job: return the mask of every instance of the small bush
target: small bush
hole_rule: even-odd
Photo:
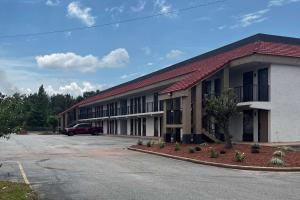
[[[175,147],[176,148],[173,150],[178,151],[180,150],[180,146],[179,143],[176,142]]]
[[[253,149],[252,147],[251,152],[252,153],[260,153],[260,150],[258,149]]]
[[[261,148],[260,144],[256,143],[255,143],[251,145],[251,149],[260,149]]]
[[[195,153],[195,148],[193,147],[189,147],[189,153]]]
[[[137,145],[143,145],[143,141],[139,139],[137,142]]]
[[[220,153],[221,154],[226,154],[226,151],[225,150],[221,150]]]
[[[151,144],[150,142],[151,146],[153,146],[155,145],[155,141],[153,140],[151,140]]]
[[[195,149],[195,151],[201,151],[202,150],[200,146],[196,146]]]
[[[159,142],[159,146],[161,149],[165,147],[165,142],[160,140]]]
[[[285,156],[285,153],[283,151],[279,150],[278,150],[274,152],[273,155],[274,157],[278,157],[281,158]]]
[[[204,143],[206,142],[202,143],[201,142],[200,146],[208,146],[208,143]]]
[[[151,147],[152,146],[152,142],[150,140],[146,143],[147,147]]]
[[[271,161],[270,159],[269,163],[274,166],[281,167],[285,165],[285,162],[281,159],[277,157],[273,157],[272,159],[271,157]]]
[[[219,156],[219,152],[214,149],[215,148],[210,148],[209,151],[209,157],[212,158],[218,158]]]
[[[294,151],[294,149],[290,146],[280,146],[282,147],[278,147],[278,149],[285,153]]]
[[[235,157],[235,161],[239,162],[243,162],[245,159],[246,158],[246,154],[238,151],[236,151],[235,155],[234,159]]]

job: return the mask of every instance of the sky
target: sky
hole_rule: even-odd
[[[189,0],[74,0],[0,0],[0,93],[11,94],[17,92],[29,94],[37,91],[41,83],[50,95],[60,93],[65,94],[69,93],[75,97],[86,91],[105,89],[171,65],[257,33],[263,33],[295,37],[300,37],[300,0]],[[151,18],[124,23],[122,21],[142,17],[161,14]],[[40,33],[59,30],[57,33],[50,34],[30,35],[34,33]],[[60,31],[79,27],[83,30]],[[99,26],[95,28],[87,28],[87,27]],[[106,26],[102,24],[111,24]]]

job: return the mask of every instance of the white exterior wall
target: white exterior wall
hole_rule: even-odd
[[[121,135],[121,120],[117,120],[117,135]]]
[[[130,135],[130,119],[127,119],[127,135]]]
[[[154,136],[154,117],[147,117],[146,120],[146,136]]]
[[[229,128],[230,132],[233,137],[232,140],[235,141],[242,141],[243,139],[243,114],[241,113],[239,114],[238,115],[233,117],[230,122],[230,126]]]
[[[104,120],[103,123],[103,132],[104,134],[108,134],[107,131],[107,124],[108,126],[107,120]]]
[[[273,65],[272,64],[270,72],[271,85],[270,90],[271,104],[272,108],[270,114],[270,128],[270,142],[281,142],[296,141],[300,141],[300,77],[300,66]]]

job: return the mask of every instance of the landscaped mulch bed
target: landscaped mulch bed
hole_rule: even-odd
[[[198,145],[192,145],[180,144],[180,150],[175,152],[175,144],[166,144],[164,148],[160,148],[158,144],[156,144],[148,148],[146,145],[134,145],[130,147],[134,148],[172,155],[182,157],[194,159],[198,160],[225,164],[236,165],[248,166],[269,167],[273,167],[268,163],[272,157],[274,151],[278,150],[278,147],[262,146],[260,148],[260,153],[251,153],[251,145],[247,144],[235,144],[232,149],[224,149],[224,144],[209,144],[205,146],[201,146],[201,151],[197,151],[194,153],[189,153],[189,148],[191,147],[200,146]],[[300,167],[300,151],[293,151],[291,152],[287,152],[283,159],[285,162],[285,167]],[[226,154],[220,154],[218,158],[209,158],[209,151],[210,147],[215,148],[219,153],[222,149],[226,151]],[[239,162],[235,161],[234,156],[237,151],[242,152],[246,154],[246,158],[243,162]]]

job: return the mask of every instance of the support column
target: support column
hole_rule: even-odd
[[[223,74],[222,79],[222,87],[223,91],[226,90],[230,89],[229,88],[229,84],[230,86],[229,81],[229,68],[227,67],[223,69],[223,73],[221,74]]]
[[[167,117],[167,103],[165,99],[163,102],[163,117],[162,130],[161,128],[162,132],[161,135],[164,139],[166,132]]]
[[[202,132],[202,82],[200,82],[196,87],[196,95],[195,108],[194,113],[195,111],[195,120],[194,118],[195,126],[195,133],[197,134],[201,134]]]
[[[189,88],[188,94],[187,96],[183,96],[181,99],[182,107],[182,130],[183,134],[190,134],[191,132],[191,91]]]
[[[59,127],[62,131],[64,128],[63,119],[63,115],[62,115],[60,116],[59,117],[60,123],[60,127]]]
[[[79,108],[75,108],[76,110],[76,120],[75,118],[76,124],[78,124],[79,116]]]
[[[64,116],[65,122],[64,127],[67,128],[68,126],[68,113],[65,113]]]

